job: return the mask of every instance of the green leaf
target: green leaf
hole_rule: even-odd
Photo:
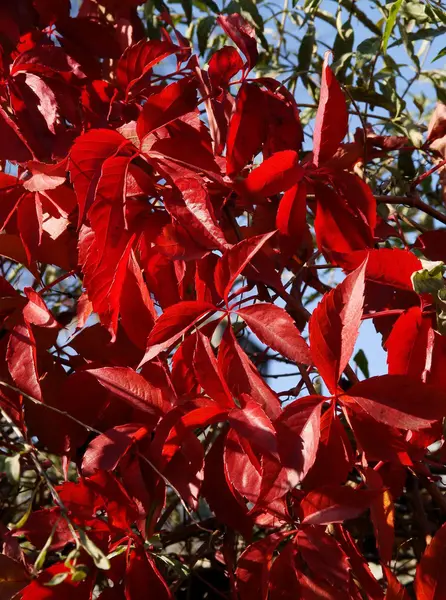
[[[196,31],[197,35],[198,44],[198,48],[201,55],[204,55],[208,47],[209,37],[211,33],[215,26],[215,18],[211,16],[207,16],[199,20]]]
[[[433,63],[441,58],[446,56],[446,47],[441,50],[440,50],[436,56],[432,61]]]
[[[369,369],[368,360],[363,350],[361,348],[356,354],[353,359],[356,364],[366,378],[370,377]]]
[[[72,581],[77,582],[84,581],[87,577],[88,576],[87,569],[85,565],[79,565],[72,569],[71,576]]]
[[[79,529],[78,532],[81,544],[84,549],[92,558],[95,564],[99,569],[106,570],[110,569],[110,563],[108,559],[105,555],[90,539],[83,530]]]
[[[220,10],[217,4],[212,0],[201,0],[199,1],[194,1],[195,6],[196,4],[204,13],[204,9],[203,6],[207,7],[216,14],[219,14]]]
[[[445,287],[445,282],[443,278],[443,275],[445,271],[445,264],[441,261],[429,261],[421,260],[423,269],[417,271],[412,274],[411,278],[414,291],[419,294],[427,293],[436,295],[439,291]]]
[[[68,577],[69,573],[68,571],[66,572],[58,573],[53,576],[51,580],[45,583],[44,585],[47,586],[51,587],[59,585]]]
[[[299,49],[298,54],[298,62],[297,71],[301,73],[301,77],[304,83],[307,79],[307,75],[306,72],[309,71],[311,65],[311,61],[314,49],[315,41],[315,30],[313,22],[309,23],[309,24],[306,32],[302,39]]]
[[[181,4],[188,24],[192,21],[192,0],[181,0]]]
[[[389,40],[395,25],[398,14],[404,0],[396,0],[390,7],[388,16],[386,22],[385,28],[382,40],[382,49],[383,53],[386,53]]]

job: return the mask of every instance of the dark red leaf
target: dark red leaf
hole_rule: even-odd
[[[229,37],[230,37],[246,57],[246,69],[249,71],[256,65],[258,57],[257,46],[254,29],[240,14],[234,13],[230,15],[220,15],[216,18],[218,23]]]
[[[225,476],[223,460],[223,452],[225,440],[224,435],[220,435],[214,443],[206,456],[203,486],[202,493],[208,502],[211,509],[220,521],[242,534],[245,539],[250,539],[252,533],[253,523],[251,518],[248,514],[248,510],[236,499],[234,490],[227,480]]]
[[[397,578],[392,572],[389,567],[383,566],[384,573],[385,573],[388,585],[386,593],[385,600],[410,600],[410,597],[405,587],[401,584]]]
[[[138,119],[136,127],[137,133],[141,143],[149,133],[194,110],[197,104],[197,83],[190,79],[184,78],[176,82],[172,83],[157,93],[151,95],[146,102]]]
[[[439,600],[446,593],[446,572],[444,567],[445,561],[446,535],[446,524],[443,524],[437,532],[426,550],[417,566],[416,574],[414,584],[414,589],[419,600]]]
[[[262,91],[256,85],[248,83],[244,83],[241,87],[236,99],[236,107],[229,124],[227,139],[226,167],[228,176],[235,177],[253,158],[260,150],[266,134],[266,114],[265,100]]]
[[[113,471],[123,457],[137,440],[142,438],[147,434],[147,430],[139,425],[132,424],[116,426],[102,434],[97,436],[89,445],[84,455],[82,463],[82,471],[85,476],[93,475],[98,470]]]
[[[444,417],[446,413],[446,393],[440,388],[403,375],[385,375],[370,378],[355,385],[348,392],[353,401],[351,405],[354,410],[354,403],[358,404],[365,412],[378,421],[397,428],[417,430],[428,427],[431,423]]]
[[[161,600],[168,600],[172,599],[172,595],[167,584],[158,570],[152,557],[141,548],[136,548],[130,552],[130,556],[125,579],[125,586],[126,600],[142,600],[147,597],[147,591],[150,590],[150,594]]]
[[[162,390],[153,386],[140,374],[129,368],[121,367],[103,367],[105,368],[89,369],[87,372],[95,378],[103,387],[128,404],[141,411],[146,412],[158,417],[163,412],[167,411],[170,407],[163,394]]]
[[[248,546],[239,559],[236,573],[237,583],[237,587],[241,600],[267,600],[269,578],[272,562],[273,553],[276,548],[283,539],[285,535],[276,533],[268,536],[265,538]]]
[[[310,525],[325,525],[331,523],[341,523],[346,520],[354,518],[358,516],[369,508],[374,499],[383,492],[379,490],[358,490],[351,487],[323,486],[308,493],[302,501],[300,506],[303,517],[303,523]]]
[[[22,391],[32,397],[38,400],[42,401],[42,394],[37,366],[36,341],[29,325],[23,320],[17,323],[11,331],[8,342],[6,357],[8,368],[15,385]]]
[[[137,82],[145,75],[150,76],[153,67],[165,58],[178,51],[179,47],[169,42],[154,39],[152,40],[141,40],[137,43],[127,47],[117,64],[116,71],[117,82],[127,96],[131,92]]]
[[[279,453],[282,465],[286,468],[293,486],[304,478],[314,463],[319,443],[320,429],[320,417],[322,405],[325,399],[320,396],[310,396],[296,400],[287,406],[274,424],[277,433]]]

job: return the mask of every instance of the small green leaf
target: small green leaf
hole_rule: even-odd
[[[417,271],[412,274],[411,278],[414,291],[420,294],[427,293],[437,295],[438,291],[444,288],[445,284],[443,277],[445,270],[445,264],[441,261],[427,261],[421,260],[423,269]]]
[[[353,359],[356,364],[366,378],[370,377],[369,369],[368,360],[363,350],[361,348],[356,354]]]
[[[215,18],[211,16],[207,16],[199,20],[196,31],[197,35],[198,45],[199,51],[201,55],[204,55],[208,47],[209,37],[212,31],[215,26]]]
[[[73,582],[77,582],[84,581],[87,577],[88,576],[87,569],[85,565],[79,565],[74,568],[73,569],[71,573],[71,578]]]
[[[446,56],[446,47],[444,48],[438,52],[438,53],[432,61],[433,63],[441,58]]]
[[[403,2],[403,0],[396,0],[390,7],[388,16],[386,22],[385,28],[382,40],[382,49],[383,53],[386,53],[388,43],[396,22],[397,16]]]
[[[95,564],[99,569],[106,570],[110,569],[110,563],[108,559],[105,555],[88,537],[84,531],[79,529],[78,532],[81,544],[84,549],[92,558]]]
[[[51,587],[59,585],[68,577],[69,573],[68,571],[66,572],[58,573],[53,576],[51,580],[45,583],[44,585],[47,586]]]

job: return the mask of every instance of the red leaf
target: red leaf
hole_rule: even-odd
[[[2,142],[0,146],[0,160],[7,160],[15,162],[24,162],[31,159],[32,155],[24,137],[15,123],[1,107],[0,110],[0,138]]]
[[[58,329],[60,326],[46,305],[41,296],[30,287],[26,287],[24,291],[28,299],[28,302],[23,310],[23,316],[26,322],[30,324],[51,329],[54,328]]]
[[[202,317],[212,311],[218,310],[212,304],[205,302],[189,301],[185,301],[169,307],[165,310],[156,322],[148,338],[146,354],[141,362],[140,366],[156,357],[159,353],[164,351],[178,341],[180,337]]]
[[[225,477],[223,459],[223,451],[225,440],[225,436],[220,434],[206,455],[204,477],[202,493],[208,502],[211,509],[222,523],[241,533],[245,539],[250,539],[253,525],[252,519],[248,514],[247,510],[235,497],[234,491]]]
[[[270,600],[295,600],[298,598],[304,598],[299,582],[296,562],[298,551],[294,544],[288,543],[275,560],[271,569],[269,585],[269,596]]]
[[[127,96],[135,85],[144,75],[149,76],[154,66],[170,55],[181,49],[170,42],[153,39],[149,40],[142,39],[137,43],[127,47],[117,64],[116,69],[117,84],[121,87]]]
[[[283,539],[285,535],[276,533],[268,536],[248,546],[239,558],[236,573],[237,583],[237,587],[241,600],[266,600],[268,593],[268,587],[270,571],[272,563],[273,553],[276,548]]]
[[[224,234],[217,222],[214,213],[207,189],[198,177],[185,176],[175,179],[175,184],[182,196],[183,203],[174,203],[173,199],[166,202],[166,207],[170,213],[177,217],[183,226],[188,230],[193,238],[198,234],[198,242],[211,249],[216,248],[222,250],[228,247]]]
[[[218,263],[215,272],[215,282],[216,288],[221,297],[228,303],[228,295],[235,281],[252,259],[262,247],[275,233],[274,231],[268,233],[243,240],[226,251]]]
[[[343,484],[346,480],[354,462],[354,454],[347,434],[332,405],[321,417],[320,430],[320,439],[315,460],[303,483],[305,489],[311,489],[318,486],[319,482],[323,481],[327,484],[336,485]]]
[[[64,563],[56,563],[43,571],[25,588],[21,592],[21,600],[88,600],[91,598],[93,579],[90,577],[83,581],[72,582],[71,571]],[[52,586],[48,587],[48,583],[58,574],[66,573],[67,577],[55,587]]]
[[[405,290],[413,290],[411,279],[412,272],[422,269],[421,260],[408,250],[395,248],[382,248],[356,251],[345,255],[337,255],[336,252],[332,253],[335,258],[337,263],[345,269],[349,271],[356,269],[362,264],[366,257],[368,257],[365,276],[367,280]]]
[[[383,600],[384,595],[380,585],[373,575],[364,556],[359,551],[349,532],[342,526],[338,525],[334,525],[337,540],[347,555],[356,579],[360,582],[361,587],[371,600]]]
[[[386,593],[385,600],[410,600],[410,597],[405,587],[399,582],[397,578],[392,572],[389,568],[383,565],[383,569],[386,576],[387,581],[388,585]]]
[[[384,375],[370,378],[355,385],[349,390],[349,395],[365,412],[378,421],[397,428],[414,430],[426,428],[433,422],[443,418],[446,413],[446,393],[440,388],[403,375]]]
[[[385,489],[371,504],[371,516],[374,527],[375,537],[380,556],[383,563],[389,564],[392,558],[393,548],[395,540],[395,531],[394,527],[395,513],[395,508],[392,496],[389,490]],[[367,485],[370,489],[377,489],[382,490],[383,486],[383,480],[378,472],[369,467],[365,469],[365,477]]]
[[[357,176],[342,172],[331,181],[331,187],[317,181],[314,185],[317,207],[315,225],[316,237],[319,248],[324,252],[331,254],[332,252],[347,253],[373,247],[374,231],[376,220],[376,202],[370,188]]]
[[[225,332],[221,343],[220,343],[218,359],[223,374],[230,390],[234,397],[242,401],[245,396],[254,399],[263,409],[270,419],[276,419],[281,413],[280,403],[277,396],[265,382],[260,375],[246,354],[240,347],[235,339],[232,329],[228,328]]]
[[[288,470],[290,480],[293,486],[300,482],[306,475],[314,463],[319,442],[320,430],[320,417],[322,405],[325,399],[320,396],[310,396],[296,400],[287,406],[274,424],[277,433],[279,452],[282,465]]]
[[[147,434],[147,430],[143,427],[133,424],[115,426],[102,434],[97,436],[89,445],[83,457],[82,466],[82,473],[86,476],[94,475],[96,470],[112,471],[115,469],[122,458],[132,446],[136,440]]]
[[[322,77],[319,104],[315,124],[313,138],[313,163],[318,166],[333,156],[346,134],[348,129],[348,113],[344,95],[331,69],[328,65],[329,52],[325,54],[322,70]]]
[[[94,129],[84,134],[77,138],[70,152],[69,167],[72,182],[77,196],[79,207],[79,224],[82,222],[85,210],[88,210],[93,201],[101,174],[102,165],[106,159],[116,154],[120,148],[130,144],[123,136],[114,130],[98,129]]]
[[[237,310],[237,314],[241,316],[261,342],[270,347],[292,361],[309,365],[311,361],[310,349],[295,325],[293,320],[285,310],[273,304],[262,304],[253,305]]]
[[[266,134],[266,110],[264,97],[260,88],[253,84],[247,83],[243,83],[236,98],[236,104],[235,111],[232,115],[229,125],[227,137],[227,151],[226,156],[227,174],[232,177],[238,174],[253,158],[260,150]]]
[[[198,381],[207,395],[223,408],[234,408],[234,403],[230,391],[223,377],[219,366],[208,338],[198,331],[197,336],[196,345],[193,357],[193,367]]]
[[[133,251],[129,257],[128,267],[126,271],[120,298],[120,304],[119,308],[121,316],[121,325],[132,342],[141,350],[145,350],[148,337],[156,318],[156,312],[140,267],[135,257]],[[135,320],[135,314],[139,316]]]
[[[357,517],[367,509],[375,498],[382,493],[380,490],[357,490],[351,487],[323,486],[308,493],[302,501],[300,505],[303,516],[303,523],[310,525],[326,525],[330,523],[342,523],[343,521]]]
[[[152,557],[141,548],[136,548],[130,552],[130,556],[125,578],[125,590],[126,600],[146,600],[148,589],[153,597],[162,600],[172,600],[172,595],[167,584],[158,570]]]
[[[230,15],[220,15],[216,18],[218,23],[229,37],[230,37],[246,57],[246,63],[245,68],[249,71],[256,65],[258,57],[257,46],[254,29],[240,14],[234,13]]]
[[[276,225],[281,234],[289,236],[293,238],[293,242],[300,242],[308,228],[306,220],[306,205],[307,189],[305,184],[302,180],[299,184],[295,185],[285,192],[280,202],[276,218]]]
[[[261,491],[262,477],[262,468],[260,460],[252,448],[248,440],[238,435],[234,429],[231,429],[226,437],[224,451],[224,461],[225,475],[229,485],[234,487],[240,495],[248,501],[256,505]]]
[[[281,192],[286,191],[296,184],[302,179],[305,172],[299,161],[299,157],[296,151],[292,150],[284,150],[275,153],[251,172],[243,183],[243,187],[249,194],[258,194],[264,197],[272,196]]]
[[[361,321],[364,297],[364,278],[366,267],[366,261],[359,268],[345,278],[345,280],[334,289],[325,295],[312,314],[309,324],[310,344],[313,360],[331,393],[335,393],[340,375],[347,365],[354,348],[359,331]]]
[[[347,557],[335,539],[320,528],[312,527],[305,527],[297,534],[296,539],[297,545],[303,558],[314,574],[319,578],[324,580],[338,591],[344,593],[348,598],[348,590],[350,578],[350,566]]]
[[[37,367],[36,342],[30,327],[23,319],[17,323],[11,331],[8,342],[6,354],[6,358],[8,369],[15,384],[21,391],[38,400],[42,401],[42,394]]]
[[[430,370],[426,362],[428,357],[432,352],[433,333],[432,328],[432,318],[428,315],[424,315],[419,307],[412,307],[400,316],[393,327],[391,332],[385,343],[385,347],[388,353],[387,358],[388,370],[389,374],[407,374],[414,378],[418,376],[421,378],[426,370]]]
[[[104,388],[108,390],[128,404],[139,410],[149,413],[157,417],[170,408],[170,404],[166,400],[161,389],[154,387],[141,375],[132,369],[124,367],[103,367],[105,368],[90,369],[86,371],[95,378]]]
[[[185,78],[170,84],[157,93],[151,95],[145,103],[138,119],[136,127],[137,134],[141,142],[149,133],[194,110],[197,105],[197,83],[189,78]]]
[[[29,580],[29,576],[23,565],[4,554],[0,554],[0,600],[8,600],[16,595],[22,589],[26,586]]]
[[[79,237],[79,259],[83,265],[84,277],[84,285],[87,290],[94,309],[100,316],[102,325],[106,326],[112,337],[113,342],[116,338],[120,308],[120,299],[127,274],[129,261],[131,257],[132,247],[135,240],[135,235],[131,235],[126,230],[122,229],[119,236],[119,229],[114,231],[119,237],[105,247],[99,246],[92,231],[83,227]],[[105,204],[102,204],[106,214],[106,220],[109,212]],[[100,221],[99,213],[96,213],[96,218]]]
[[[37,251],[41,243],[42,235],[43,214],[41,201],[38,194],[26,194],[22,199],[17,210],[17,222],[21,239],[26,252],[28,264],[31,264],[36,258]]]
[[[440,600],[446,594],[446,571],[444,567],[445,561],[446,537],[446,524],[443,524],[437,532],[426,550],[417,566],[416,574],[414,584],[417,600]]]
[[[259,451],[273,456],[277,456],[277,449],[276,432],[271,421],[258,403],[252,400],[248,399],[242,409],[234,408],[230,411],[228,417],[230,425],[234,428],[239,435],[248,439],[250,443]]]
[[[243,63],[239,53],[238,53],[236,49],[230,46],[225,46],[213,54],[209,62],[208,72],[212,85],[214,89],[222,88],[225,89],[234,75],[243,68]]]

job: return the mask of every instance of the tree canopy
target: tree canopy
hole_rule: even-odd
[[[257,1],[20,0],[0,4],[0,507],[0,600],[157,600],[226,598],[230,600],[439,600],[446,596],[446,445],[446,177],[445,10],[440,1]]]

